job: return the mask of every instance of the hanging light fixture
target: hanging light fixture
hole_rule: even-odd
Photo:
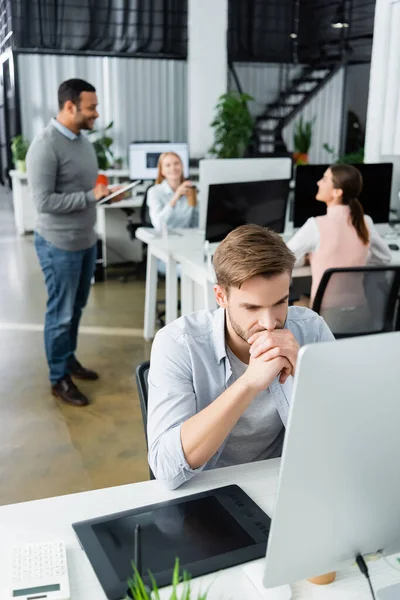
[[[338,6],[336,12],[335,16],[331,21],[331,27],[335,29],[340,29],[347,28],[349,27],[349,23],[347,18],[345,14],[345,0],[342,0]]]

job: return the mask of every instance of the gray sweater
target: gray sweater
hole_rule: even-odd
[[[96,236],[94,228],[96,219],[96,200],[92,191],[95,186],[98,173],[98,165],[96,155],[92,145],[82,133],[75,140],[70,140],[64,135],[50,122],[43,132],[36,136],[30,146],[27,156],[27,170],[29,186],[38,212],[36,231],[49,242],[59,248],[70,251],[86,249],[95,244]]]

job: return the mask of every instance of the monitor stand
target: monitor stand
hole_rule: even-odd
[[[265,600],[290,600],[292,597],[292,593],[290,585],[284,585],[272,588],[265,588],[263,584],[264,571],[265,559],[260,559],[262,560],[252,562],[244,565],[243,570],[257,590],[261,598]],[[392,600],[388,596],[388,600]],[[381,599],[386,600],[386,598]]]
[[[398,600],[400,597],[400,584],[396,584],[394,585],[380,589],[376,594],[378,600]]]

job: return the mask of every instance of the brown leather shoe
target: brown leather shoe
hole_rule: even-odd
[[[95,381],[95,380],[99,379],[99,375],[94,371],[86,368],[82,366],[76,358],[75,358],[68,363],[68,368],[72,377],[83,380]]]
[[[78,407],[85,406],[89,404],[87,397],[82,393],[72,381],[70,376],[66,375],[60,380],[56,384],[52,385],[51,391],[53,395],[59,398],[63,401],[67,403]]]

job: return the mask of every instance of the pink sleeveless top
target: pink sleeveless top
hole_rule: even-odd
[[[311,301],[313,301],[324,271],[329,268],[361,266],[366,265],[370,243],[364,244],[358,236],[356,231],[351,222],[349,207],[344,205],[336,205],[328,208],[327,214],[316,219],[320,237],[320,241],[318,249],[310,255],[312,278]],[[361,278],[358,286],[353,278],[351,286],[345,285],[345,278],[341,275],[341,281],[332,290],[333,280],[329,287],[330,305],[341,304],[343,301],[350,304],[358,304],[357,298],[363,299],[362,283]],[[333,301],[336,295],[339,302]]]

